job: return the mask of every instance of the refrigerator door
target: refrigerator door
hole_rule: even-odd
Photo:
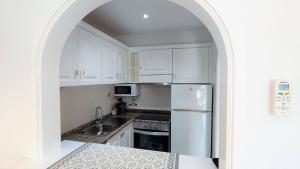
[[[194,85],[180,84],[176,84],[171,86],[171,109],[174,110],[185,110],[195,111],[208,112],[212,111],[212,85]]]
[[[171,152],[176,153],[187,155],[192,155],[202,157],[211,158],[211,121],[212,113],[208,112],[202,113],[204,112],[182,111],[172,111],[171,114]]]

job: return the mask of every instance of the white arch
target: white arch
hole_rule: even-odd
[[[47,26],[43,34],[37,54],[38,60],[37,69],[38,89],[37,94],[38,130],[38,153],[41,158],[45,155],[58,151],[60,147],[60,119],[59,84],[59,65],[61,52],[65,42],[71,32],[81,19],[96,8],[112,0],[68,0],[57,11]],[[205,24],[211,33],[217,45],[219,55],[218,60],[220,69],[225,71],[220,72],[219,77],[218,84],[222,83],[222,87],[218,93],[220,99],[219,104],[221,109],[226,111],[221,114],[221,119],[220,127],[221,131],[220,144],[220,169],[228,169],[232,168],[232,142],[233,132],[232,121],[233,117],[234,75],[234,63],[231,40],[224,24],[216,12],[206,0],[168,0],[185,8],[191,12]]]

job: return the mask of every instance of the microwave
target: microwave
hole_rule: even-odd
[[[137,84],[119,84],[115,85],[115,96],[138,96],[139,92],[138,94],[138,88]]]

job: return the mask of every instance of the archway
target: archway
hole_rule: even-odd
[[[52,18],[45,31],[41,40],[38,56],[39,62],[37,66],[38,86],[38,97],[37,101],[39,122],[38,127],[38,139],[39,153],[40,157],[46,156],[54,152],[60,151],[60,112],[59,91],[59,65],[61,52],[65,42],[71,32],[81,19],[96,8],[111,0],[87,0],[83,1],[77,0],[68,0],[56,13]],[[218,58],[219,70],[217,84],[222,84],[222,88],[219,88],[217,95],[219,99],[217,104],[220,109],[225,111],[221,113],[220,130],[220,169],[231,168],[232,154],[232,135],[233,131],[232,127],[233,111],[233,80],[234,76],[233,67],[233,56],[230,38],[222,21],[218,15],[206,0],[168,0],[188,10],[192,13],[204,23],[211,33],[215,41],[219,54]]]

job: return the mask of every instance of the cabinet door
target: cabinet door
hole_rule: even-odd
[[[117,63],[118,69],[117,74],[118,82],[123,83],[127,82],[128,78],[127,79],[128,75],[128,51],[124,49],[120,48],[119,48],[117,52]]]
[[[124,129],[122,135],[121,133],[122,146],[127,147],[131,147],[132,149],[133,145],[133,123],[130,124]]]
[[[121,146],[120,139],[119,137],[115,139],[112,141],[112,146]]]
[[[130,145],[129,146],[130,142],[129,133],[127,130],[122,133],[121,134],[121,139],[122,141],[121,146],[125,147],[129,147]]]
[[[63,49],[60,61],[60,80],[61,86],[69,85],[75,81],[75,70],[77,66],[77,62],[76,62],[78,54],[78,33],[77,35],[78,31],[77,28],[73,30],[65,44],[64,48]]]
[[[207,48],[191,48],[187,49],[173,49],[173,82],[176,83],[208,83],[209,67],[208,68],[209,62],[209,49]]]
[[[162,50],[151,50],[141,51],[139,52],[140,58],[140,75],[155,75],[160,74],[158,75],[168,74],[172,74],[172,50],[170,49],[164,49]]]
[[[128,142],[128,147],[133,148],[134,146],[134,130],[133,123],[131,123],[128,128],[127,133],[128,141],[129,143]]]
[[[98,52],[99,42],[98,37],[89,32],[82,29],[79,29],[79,50],[78,61],[78,65],[80,72],[81,81],[95,81],[99,80],[99,70],[98,72],[99,66],[99,56]]]
[[[102,73],[104,81],[113,82],[115,82],[117,78],[116,71],[116,62],[117,54],[116,50],[115,50],[113,45],[108,42],[104,40],[102,40],[103,45],[104,47],[102,51],[103,55],[102,54],[101,61]]]
[[[106,144],[113,146],[120,146],[121,144],[121,138],[119,133],[116,134],[116,135],[108,140]]]

